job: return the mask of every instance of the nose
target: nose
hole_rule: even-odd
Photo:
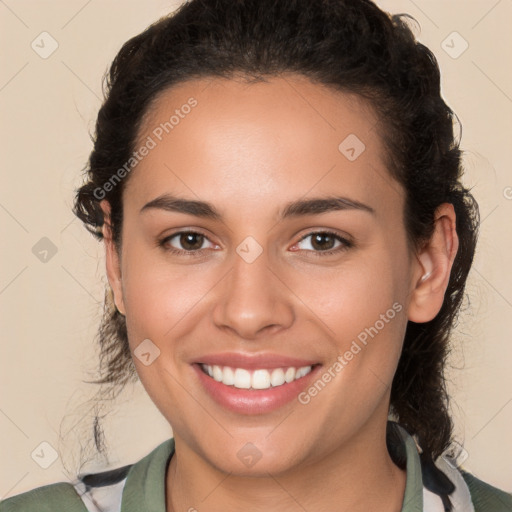
[[[240,338],[248,340],[255,340],[268,335],[290,327],[294,321],[294,312],[292,304],[292,293],[278,276],[276,271],[270,268],[265,250],[255,261],[249,263],[237,254],[234,257],[233,267],[223,281],[222,286],[217,289],[219,294],[213,316],[214,323],[219,328],[232,331]]]

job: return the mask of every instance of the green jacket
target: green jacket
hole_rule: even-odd
[[[168,463],[174,452],[174,439],[171,438],[161,444],[150,453],[129,468],[123,486],[121,481],[115,486],[120,506],[120,512],[165,512],[165,476]],[[96,509],[91,504],[94,497],[84,484],[78,481],[73,484],[64,482],[40,487],[0,502],[0,512],[89,512]],[[466,472],[445,465],[443,469],[454,482],[459,496],[455,496],[455,502],[459,504],[453,512],[471,512],[471,503],[475,512],[512,512],[512,494],[504,492],[483,482]],[[429,495],[423,486],[421,464],[417,448],[413,438],[402,429],[402,435],[407,457],[406,484],[402,512],[427,512],[441,510],[440,505],[428,505],[430,499],[437,499],[435,495]],[[118,511],[119,505],[100,509],[105,512]],[[199,511],[205,508],[198,503],[196,507]],[[108,494],[109,490],[108,486],[102,490]],[[112,494],[115,487],[110,487]]]

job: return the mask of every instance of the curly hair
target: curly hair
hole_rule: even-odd
[[[191,0],[170,15],[162,18],[125,43],[115,58],[106,77],[105,100],[98,114],[94,144],[87,166],[85,183],[77,191],[73,211],[99,240],[104,218],[99,202],[104,198],[110,203],[113,240],[120,249],[123,214],[122,192],[128,177],[117,186],[102,188],[133,153],[143,117],[159,94],[175,84],[199,78],[231,78],[240,76],[249,82],[293,72],[334,90],[360,95],[375,109],[379,119],[378,129],[385,146],[387,166],[391,177],[403,186],[405,193],[405,227],[411,248],[418,251],[433,234],[435,209],[444,202],[453,204],[456,214],[456,228],[460,243],[441,310],[433,320],[425,323],[408,322],[402,352],[391,389],[390,410],[399,423],[418,440],[423,460],[433,461],[450,445],[453,427],[449,412],[444,370],[450,345],[450,339],[464,295],[465,284],[474,257],[479,221],[478,207],[471,193],[462,184],[461,152],[454,131],[454,115],[441,96],[439,65],[430,50],[417,41],[408,25],[406,15],[388,15],[369,0]],[[128,343],[125,320],[106,294],[104,317],[97,335],[100,346],[100,378],[94,382],[119,388],[137,378]]]

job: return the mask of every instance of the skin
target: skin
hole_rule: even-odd
[[[140,379],[152,400],[172,426],[177,449],[166,474],[167,511],[207,510],[212,511],[239,510],[400,511],[405,487],[405,473],[393,464],[386,449],[385,436],[391,382],[398,363],[407,321],[427,322],[440,310],[458,245],[453,207],[445,203],[437,210],[434,236],[418,253],[407,242],[403,212],[404,190],[390,175],[384,162],[384,151],[372,109],[357,97],[333,91],[299,76],[290,75],[255,84],[220,79],[188,81],[162,93],[147,114],[139,135],[139,143],[192,96],[199,104],[133,169],[123,193],[124,213],[121,253],[116,252],[108,222],[104,229],[108,278],[119,310],[126,316],[131,351],[148,338],[160,349],[160,355],[148,367],[133,357]],[[190,364],[203,355],[222,352],[273,353],[315,360],[329,368],[360,334],[396,303],[404,308],[306,405],[295,400],[271,413],[247,415],[230,412],[213,401],[201,385]],[[368,204],[375,213],[356,209],[330,211],[279,220],[279,214],[288,202],[335,195]],[[222,215],[222,221],[182,213],[140,208],[163,193],[211,203]],[[191,249],[178,235],[161,248],[157,241],[183,230],[198,231],[207,238],[192,243],[201,248],[201,256],[175,255],[169,249]],[[313,246],[313,236],[300,241],[303,235],[332,230],[353,244],[330,256],[321,256],[322,249],[337,249],[342,242],[332,240]],[[337,148],[350,133],[365,143],[365,151],[351,162]],[[251,235],[264,251],[250,264],[235,251],[246,237]],[[239,460],[236,453],[250,441],[263,457],[249,469]],[[101,202],[108,220],[108,201]]]

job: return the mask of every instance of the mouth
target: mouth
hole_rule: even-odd
[[[310,373],[313,369],[313,365],[304,366],[297,368],[292,366],[288,367],[250,370],[243,368],[234,368],[229,366],[209,365],[203,363],[200,366],[202,371],[217,382],[240,389],[264,390],[279,387],[304,377]]]
[[[240,414],[249,415],[265,414],[277,410],[298,399],[299,394],[306,389],[317,376],[323,364],[295,358],[267,356],[243,356],[239,354],[224,355],[206,357],[200,362],[196,362],[191,365],[197,376],[202,388],[210,398],[224,409]]]

